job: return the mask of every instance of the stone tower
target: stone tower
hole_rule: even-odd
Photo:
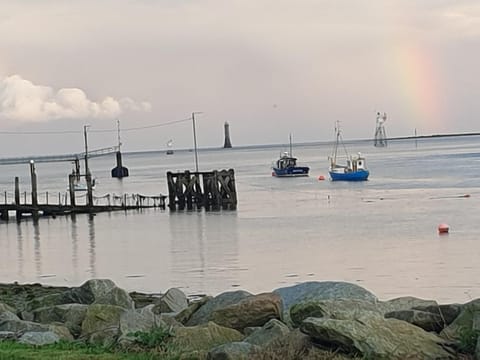
[[[228,122],[225,122],[224,127],[225,139],[224,144],[224,148],[232,148],[231,140],[230,139],[229,126]]]

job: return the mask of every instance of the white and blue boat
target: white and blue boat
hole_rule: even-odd
[[[332,154],[329,158],[330,161],[329,174],[332,181],[364,181],[368,179],[369,175],[369,171],[366,166],[366,160],[360,152],[356,155],[349,155],[346,150],[341,134],[339,123],[337,122],[335,128],[336,138]],[[342,165],[337,162],[338,158],[338,148],[341,144],[345,152],[346,163]]]
[[[297,166],[297,158],[293,157],[292,152],[292,147],[291,134],[290,136],[290,152],[285,152],[281,154],[279,159],[276,161],[272,167],[272,176],[279,177],[293,177],[308,176],[310,170],[308,166]]]

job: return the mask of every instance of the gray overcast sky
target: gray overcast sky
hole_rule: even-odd
[[[83,148],[83,124],[91,124],[90,144],[93,148],[115,145],[115,132],[94,133],[93,130],[116,129],[116,118],[124,129],[160,124],[188,118],[192,111],[199,111],[197,132],[199,147],[221,146],[223,142],[223,123],[229,121],[233,145],[286,143],[290,132],[297,142],[333,140],[334,121],[340,119],[345,138],[368,138],[373,136],[376,111],[387,112],[386,132],[388,136],[427,134],[480,131],[479,112],[480,4],[478,0],[173,0],[86,0],[78,1],[36,0],[0,1],[0,131],[54,131],[75,130],[77,134],[47,135],[17,135],[0,133],[0,156],[78,152]],[[192,147],[191,122],[121,133],[126,151],[163,149],[170,138],[176,147]]]

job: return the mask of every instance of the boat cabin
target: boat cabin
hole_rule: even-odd
[[[289,154],[288,153],[284,153],[280,159],[276,161],[276,167],[279,169],[284,169],[297,166],[296,165],[296,158],[289,156]]]

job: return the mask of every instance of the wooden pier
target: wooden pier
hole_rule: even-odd
[[[148,196],[137,194],[125,194],[121,195],[109,194],[99,197],[94,197],[94,205],[71,205],[67,194],[58,193],[58,203],[53,204],[47,202],[57,198],[57,196],[53,196],[45,193],[46,202],[34,204],[25,199],[31,194],[24,193],[23,196],[19,197],[17,202],[8,203],[4,201],[0,205],[0,220],[9,221],[9,212],[14,212],[17,222],[28,215],[37,220],[40,216],[50,216],[55,217],[61,215],[65,215],[83,213],[95,213],[111,211],[128,210],[155,208],[166,209],[165,200],[167,196],[163,195],[155,196]],[[8,198],[8,194],[4,194],[5,198]]]
[[[218,210],[222,209],[231,210],[235,210],[237,206],[237,198],[235,184],[235,178],[233,168],[228,170],[217,170],[209,172],[192,172],[188,171],[175,173],[167,172],[167,179],[169,196],[169,207],[172,211],[185,209],[190,210],[203,208],[206,210]]]
[[[70,184],[69,191],[64,193],[60,192],[54,194],[47,192],[40,194],[37,193],[37,181],[34,164],[33,161],[30,166],[31,172],[31,192],[20,192],[19,182],[19,178],[15,177],[15,186],[13,195],[6,190],[0,198],[0,220],[9,221],[10,212],[14,212],[17,222],[26,216],[30,216],[36,219],[42,216],[52,216],[73,214],[80,213],[94,213],[111,211],[154,208],[166,209],[165,200],[167,196],[161,194],[157,196],[147,196],[139,194],[124,194],[120,195],[108,194],[101,196],[94,196],[90,185],[88,190],[80,195],[75,192],[73,185],[76,174],[69,174],[69,180]],[[39,199],[39,195],[43,195],[43,203]],[[86,204],[77,204],[83,200]]]

